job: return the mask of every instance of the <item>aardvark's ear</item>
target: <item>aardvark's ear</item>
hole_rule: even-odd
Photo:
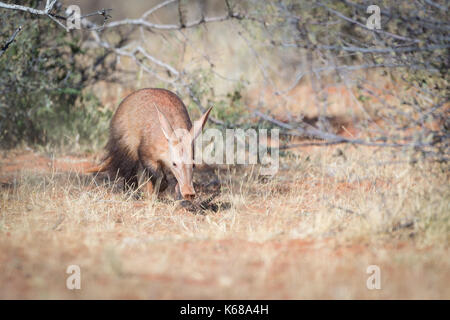
[[[195,140],[202,131],[207,121],[209,115],[213,107],[211,106],[199,119],[195,121],[191,130],[192,141],[193,140]]]
[[[159,109],[156,105],[157,104],[154,105],[156,109],[158,114],[159,122],[161,126],[162,131],[164,135],[168,141],[175,141],[176,139],[173,129],[169,122],[165,116]]]

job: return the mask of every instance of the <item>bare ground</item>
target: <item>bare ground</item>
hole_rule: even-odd
[[[448,169],[441,164],[409,164],[407,159],[393,158],[390,151],[348,146],[335,147],[315,147],[289,152],[280,159],[280,171],[271,179],[258,176],[258,167],[232,167],[200,168],[196,173],[196,187],[202,198],[221,190],[204,211],[190,211],[166,195],[146,202],[121,191],[120,186],[103,176],[93,177],[82,174],[83,169],[93,164],[98,158],[57,155],[53,156],[18,150],[4,155],[0,161],[0,298],[87,299],[91,298],[154,299],[315,299],[450,298],[449,207]],[[66,289],[67,269],[68,265],[78,265],[81,270],[81,290]],[[369,290],[366,285],[369,265],[379,265],[381,273],[381,290]]]

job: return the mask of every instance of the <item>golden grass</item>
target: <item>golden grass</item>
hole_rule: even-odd
[[[280,159],[280,172],[270,180],[257,176],[257,167],[218,167],[215,173],[221,182],[222,193],[213,201],[220,205],[218,212],[207,211],[202,214],[192,214],[171,200],[157,199],[142,202],[122,193],[114,184],[73,172],[53,170],[37,173],[32,170],[0,173],[10,181],[2,187],[0,195],[0,298],[225,298],[261,299],[272,298],[370,298],[450,298],[448,245],[450,228],[449,209],[448,166],[423,163],[411,165],[403,157],[392,160],[389,151],[347,146],[336,152],[337,147],[313,148],[290,153]],[[67,290],[66,285],[66,267],[72,263],[81,267],[82,290]],[[368,290],[366,268],[373,264],[381,267],[382,290]],[[204,182],[215,175],[211,172],[196,172],[197,181]],[[11,159],[5,158],[1,163],[3,167]]]

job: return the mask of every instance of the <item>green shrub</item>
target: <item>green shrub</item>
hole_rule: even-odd
[[[79,33],[69,33],[49,19],[35,16],[21,12],[3,10],[0,25],[1,42],[5,41],[20,24],[23,28],[14,42],[0,59],[0,148],[10,148],[22,143],[50,146],[76,146],[101,143],[107,131],[105,128],[110,117],[110,112],[102,110],[98,99],[86,89],[92,78],[86,68],[86,54],[80,47]],[[24,5],[36,7],[39,1],[26,1]]]

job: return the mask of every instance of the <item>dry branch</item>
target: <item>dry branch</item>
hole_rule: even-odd
[[[0,8],[21,11],[40,16],[46,16],[68,32],[71,30],[59,20],[67,20],[68,16],[62,16],[52,12],[58,2],[57,0],[47,0],[46,5],[44,10],[35,9],[30,7],[22,6],[23,5],[7,4],[0,1]],[[108,12],[113,9],[103,9],[90,13],[80,17],[81,19],[83,18],[90,17],[96,15],[103,16],[104,18],[103,26],[97,28],[102,28],[106,23],[107,19],[111,17],[108,14]]]
[[[22,26],[19,26],[12,35],[5,43],[0,49],[0,57],[5,53],[8,48],[15,40],[15,39],[20,31],[22,30]]]

